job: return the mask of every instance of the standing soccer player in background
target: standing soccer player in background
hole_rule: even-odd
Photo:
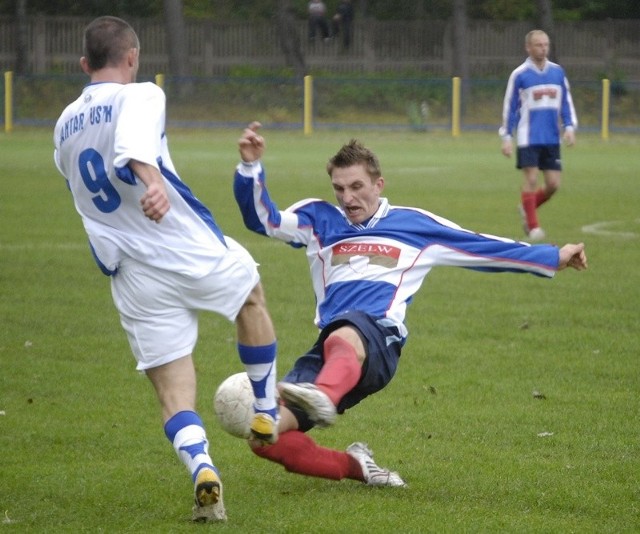
[[[276,338],[264,297],[256,264],[247,251],[219,229],[209,211],[179,178],[169,155],[165,130],[165,94],[153,83],[136,83],[140,47],[137,35],[128,23],[116,17],[99,17],[85,28],[81,68],[91,79],[79,98],[65,109],[54,128],[55,163],[65,178],[87,233],[94,258],[103,273],[110,276],[113,299],[139,369],[151,380],[161,406],[165,433],[193,478],[195,498],[193,520],[226,520],[220,477],[208,452],[208,438],[196,408],[196,376],[192,355],[197,339],[199,310],[213,311],[236,323],[239,355],[250,378],[256,399],[252,429],[253,437],[266,444],[277,440],[275,383],[276,369]]]
[[[525,46],[528,56],[524,63],[514,70],[509,79],[504,99],[503,112],[503,122],[499,132],[502,139],[502,153],[509,158],[513,152],[512,135],[516,129],[517,141],[517,155],[516,168],[522,169],[524,178],[519,209],[523,220],[523,228],[528,238],[535,241],[543,239],[545,235],[539,224],[536,210],[558,190],[561,176],[560,141],[560,120],[564,129],[564,140],[569,147],[574,144],[577,119],[567,78],[561,66],[548,60],[550,42],[546,33],[540,30],[533,30],[525,36]],[[538,187],[539,170],[544,174],[544,187]]]

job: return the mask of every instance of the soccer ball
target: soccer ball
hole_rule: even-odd
[[[250,427],[254,414],[253,406],[255,399],[252,387],[250,381],[246,372],[242,372],[230,376],[221,383],[214,396],[214,410],[220,424],[225,431],[233,436],[246,439],[250,437]]]

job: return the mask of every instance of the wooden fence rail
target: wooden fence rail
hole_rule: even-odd
[[[426,73],[435,76],[454,76],[451,24],[445,21],[360,21],[355,22],[352,46],[345,52],[337,40],[308,42],[306,21],[298,21],[297,30],[308,70],[350,74],[363,74],[383,72]],[[640,81],[640,20],[609,20],[590,22],[556,23],[553,50],[571,79],[594,80],[607,76],[613,80]],[[275,23],[220,22],[187,20],[186,26],[191,71],[198,76],[228,75],[234,68],[281,69],[285,67]],[[82,31],[89,19],[78,17],[39,17],[29,18],[24,33],[27,45],[26,72],[34,74],[77,73],[82,41]],[[525,22],[470,21],[467,35],[470,76],[476,78],[492,78],[506,76],[524,57],[523,37],[532,26]],[[142,45],[141,74],[148,76],[158,72],[169,72],[165,26],[162,19],[132,19],[132,23],[139,35]],[[17,30],[15,18],[0,16],[0,70],[16,70]]]

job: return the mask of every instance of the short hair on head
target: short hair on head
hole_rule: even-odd
[[[530,44],[531,41],[534,36],[539,35],[543,35],[549,38],[547,33],[544,31],[539,29],[535,29],[528,32],[525,37],[525,43],[526,45]]]
[[[356,139],[351,139],[349,143],[343,145],[341,149],[331,158],[327,164],[327,173],[331,176],[334,168],[345,168],[360,164],[364,165],[367,173],[373,181],[380,177],[382,173],[379,161],[376,155],[369,149],[363,145]]]
[[[139,40],[133,28],[125,21],[119,18],[111,16],[103,16],[93,20],[85,29],[83,43],[83,53],[87,61],[89,68],[93,71],[99,70],[108,66],[116,66],[131,48],[139,48]]]

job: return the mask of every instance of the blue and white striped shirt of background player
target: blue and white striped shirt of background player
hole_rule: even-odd
[[[363,224],[352,224],[339,206],[317,199],[304,199],[281,212],[271,199],[265,184],[265,172],[260,162],[237,165],[234,180],[234,192],[246,226],[252,231],[281,240],[295,247],[305,247],[316,300],[315,324],[321,329],[345,311],[359,310],[381,319],[398,328],[404,340],[408,333],[404,323],[406,309],[428,273],[434,266],[456,266],[491,272],[510,272],[530,273],[545,277],[553,277],[559,264],[559,249],[551,245],[532,245],[503,238],[471,232],[450,221],[418,208],[393,206],[383,197],[375,215]]]
[[[122,258],[130,257],[144,264],[198,278],[208,274],[227,251],[225,239],[209,211],[179,178],[171,160],[165,134],[165,94],[157,85],[146,82],[129,84],[109,83],[93,83],[86,86],[80,96],[64,110],[54,129],[55,163],[67,180],[77,210],[82,218],[96,262],[105,274],[114,275]],[[147,188],[133,174],[127,165],[131,158],[157,167],[165,179],[171,207],[159,225],[144,217],[139,201]]]
[[[543,69],[539,69],[531,59],[527,58],[524,62],[512,72],[508,82],[503,105],[503,123],[499,133],[503,137],[510,136],[517,130],[517,146],[522,147],[534,145],[560,145],[560,136],[559,119],[565,129],[577,128],[578,122],[568,82],[563,68],[559,65],[547,60]]]

